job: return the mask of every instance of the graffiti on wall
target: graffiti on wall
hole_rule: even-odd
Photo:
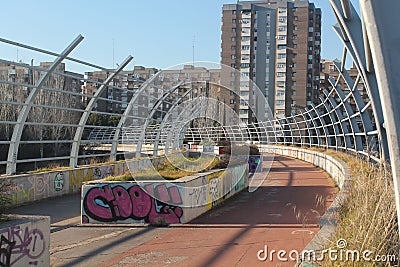
[[[63,172],[59,172],[55,175],[54,182],[54,187],[55,191],[62,191],[64,188],[64,174]]]
[[[196,207],[205,205],[207,202],[207,186],[206,188],[207,182],[207,178],[203,176],[202,178],[201,185],[199,186],[188,188],[189,203],[189,207]]]
[[[207,187],[208,189],[208,209],[211,209],[216,206],[223,201],[222,196],[223,198],[223,179],[219,178],[221,177],[218,177],[214,178],[209,178],[209,182]]]
[[[69,186],[69,191],[72,192],[78,192],[84,182],[103,179],[103,178],[114,175],[115,174],[120,174],[122,173],[117,173],[118,168],[113,165],[109,165],[111,166],[101,166],[92,168],[80,169],[71,170],[69,174],[70,181]]]
[[[145,222],[155,224],[165,223],[169,224],[174,223],[179,223],[183,215],[183,209],[178,206],[183,204],[179,188],[173,185],[159,184],[146,185],[144,190],[138,185],[129,183],[111,185],[98,185],[85,188],[83,193],[82,208],[82,223],[103,222],[115,222],[119,221],[136,222]],[[173,205],[165,204],[172,203]]]
[[[17,225],[9,228],[0,229],[1,240],[0,241],[0,266],[12,266],[23,261],[25,265],[30,265],[35,266],[39,264],[40,258],[44,254],[46,247],[46,242],[45,237],[43,233],[40,229],[34,228],[30,229],[26,226]]]

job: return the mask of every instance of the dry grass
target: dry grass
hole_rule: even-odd
[[[348,246],[344,249],[363,251],[368,250],[373,251],[372,258],[376,255],[399,255],[399,237],[397,225],[397,218],[393,187],[393,183],[390,170],[390,166],[383,164],[378,166],[355,157],[343,153],[335,152],[328,153],[346,162],[351,169],[352,183],[348,197],[339,213],[339,223],[336,233],[326,248],[334,248],[338,239],[345,239]],[[361,261],[357,262],[349,261],[339,261],[331,262],[327,260],[320,265],[323,266],[394,266],[387,262],[369,262]]]
[[[168,160],[166,159],[163,164],[159,165],[154,169],[147,169],[139,171],[135,173],[134,177],[128,172],[120,176],[110,177],[106,178],[107,181],[131,181],[138,180],[142,181],[149,180],[158,180],[163,178],[167,180],[173,180],[199,173],[198,171],[190,171],[190,165],[185,165],[182,161],[176,162],[173,159],[174,165]],[[218,169],[224,160],[219,159],[215,158],[210,162],[209,160],[195,159],[187,159],[192,162],[197,161],[193,168],[194,169],[200,169],[203,171],[207,171],[213,169]],[[217,174],[218,176],[222,174],[222,172]],[[176,167],[179,166],[180,168]]]

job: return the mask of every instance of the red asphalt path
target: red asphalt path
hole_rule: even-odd
[[[268,253],[272,250],[301,251],[314,236],[319,229],[317,225],[319,214],[322,215],[334,198],[335,190],[333,184],[326,173],[312,165],[296,159],[276,155],[271,170],[263,184],[258,190],[252,193],[245,191],[228,200],[218,208],[208,212],[188,224],[174,225],[172,230],[165,234],[115,257],[101,266],[213,266],[294,266],[295,262],[291,261],[285,262],[279,261],[275,252],[272,263],[269,259],[261,262],[257,256],[258,251],[268,245]]]

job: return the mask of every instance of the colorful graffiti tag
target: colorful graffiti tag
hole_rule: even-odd
[[[1,240],[0,241],[0,266],[12,266],[16,265],[20,266],[25,264],[30,265],[36,266],[39,262],[39,258],[44,254],[46,247],[46,242],[45,237],[43,233],[40,229],[35,228],[31,229],[27,226],[22,226],[18,225],[8,228],[0,229]],[[21,263],[23,260],[24,264]]]
[[[168,186],[164,184],[158,184],[146,185],[144,191],[140,186],[130,183],[121,183],[114,185],[96,185],[85,187],[82,193],[82,223],[103,222],[119,222],[124,221],[145,222],[155,224],[167,223],[165,224],[179,223],[183,215],[183,210],[180,206],[183,202],[178,187],[174,186]],[[165,204],[172,203],[173,205]]]
[[[54,179],[54,189],[57,191],[62,191],[64,187],[64,173],[62,172],[58,172],[60,173],[57,173]]]

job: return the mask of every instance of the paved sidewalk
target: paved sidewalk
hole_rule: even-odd
[[[317,223],[319,215],[323,213],[333,200],[335,191],[334,186],[326,173],[312,165],[299,160],[275,155],[275,160],[267,178],[259,189],[252,193],[245,191],[227,201],[219,208],[207,213],[190,223],[181,225],[174,225],[172,230],[158,237],[139,246],[132,245],[132,249],[120,254],[108,262],[103,263],[99,266],[240,266],[294,266],[294,262],[282,262],[277,260],[277,253],[273,254],[273,261],[259,261],[256,254],[267,245],[269,253],[272,250],[301,251],[313,237],[318,230]]]

